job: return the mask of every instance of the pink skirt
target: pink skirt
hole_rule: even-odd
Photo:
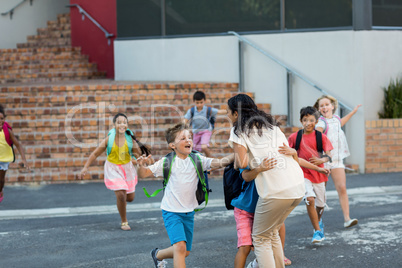
[[[104,181],[107,188],[114,191],[121,190],[126,190],[127,193],[131,193],[135,192],[135,188],[138,182],[137,173],[135,168],[131,161],[129,163],[122,165],[113,164],[106,160],[104,167]]]

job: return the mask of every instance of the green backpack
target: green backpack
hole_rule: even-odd
[[[196,209],[193,211],[200,211],[204,209],[207,205],[209,192],[213,192],[209,188],[207,172],[204,172],[202,166],[202,162],[198,152],[193,150],[189,155],[189,156],[195,168],[197,173],[198,179],[197,189],[195,194],[199,205],[205,201],[205,206],[201,209]],[[150,195],[144,187],[143,188],[145,194],[148,198],[156,196],[159,192],[165,189],[169,180],[173,163],[176,157],[176,152],[171,152],[165,156],[163,164],[163,188],[156,191]]]
[[[130,156],[136,159],[132,151],[133,145],[133,136],[134,136],[133,132],[129,129],[127,129],[125,133],[125,137],[127,142],[127,144],[129,151]],[[116,132],[115,127],[108,132],[109,139],[108,137],[107,150],[106,152],[108,156],[111,152],[114,142],[116,134]]]

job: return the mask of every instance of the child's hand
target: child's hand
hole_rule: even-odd
[[[83,168],[78,176],[78,179],[81,180],[82,180],[87,173],[88,169],[87,171],[87,168]]]
[[[319,158],[315,156],[314,156],[309,159],[310,163],[311,163],[318,166],[326,162],[328,158],[324,157],[325,158]]]
[[[280,154],[289,155],[297,155],[297,151],[295,149],[288,146],[284,143],[283,142],[283,146],[280,146],[278,151]]]
[[[154,162],[152,158],[151,159],[152,155],[148,155],[148,156],[143,155],[141,156],[137,159],[137,164],[140,166],[146,166],[153,163]]]
[[[261,163],[256,169],[257,169],[259,173],[272,169],[276,166],[277,162],[278,161],[274,158],[265,158]]]
[[[27,161],[25,161],[27,160],[23,161],[23,167],[25,167],[25,169],[30,170],[30,168]]]
[[[320,173],[328,175],[330,174],[330,170],[325,168],[318,167],[317,171]]]
[[[358,112],[356,111],[363,105],[361,104],[357,105],[353,110],[354,112]]]

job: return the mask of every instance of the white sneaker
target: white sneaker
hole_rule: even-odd
[[[259,267],[258,263],[256,259],[253,260],[253,261],[248,264],[247,268],[259,268]]]
[[[347,228],[351,227],[357,224],[358,222],[358,220],[356,219],[351,219],[351,220],[344,222],[344,227]]]

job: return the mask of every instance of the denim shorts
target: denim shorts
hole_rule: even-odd
[[[192,245],[194,226],[194,216],[195,212],[194,211],[186,213],[181,213],[169,212],[162,209],[162,214],[164,222],[165,227],[169,237],[171,244],[172,245],[178,242],[182,241],[186,241],[186,247],[187,251],[191,251]]]
[[[0,162],[0,170],[2,170],[7,171],[9,166],[10,162]]]

